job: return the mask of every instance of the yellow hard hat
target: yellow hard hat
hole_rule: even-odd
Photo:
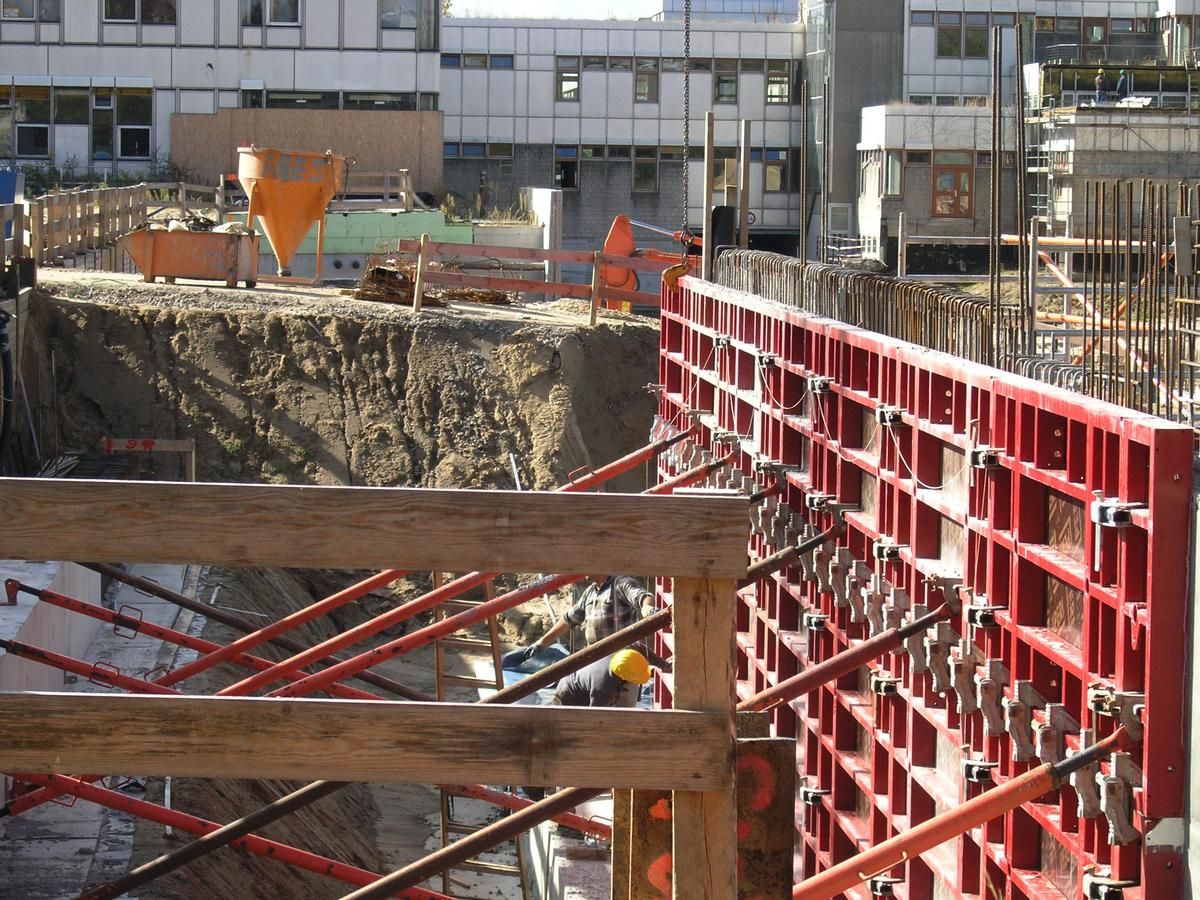
[[[1097,74],[1102,74],[1104,73],[1104,69],[1103,68],[1099,68],[1097,71]]]
[[[626,682],[638,685],[643,685],[650,680],[650,669],[647,660],[640,652],[630,649],[624,649],[614,654],[611,658],[609,666],[610,672],[615,676]]]

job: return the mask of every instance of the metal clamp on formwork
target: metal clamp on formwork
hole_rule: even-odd
[[[984,445],[978,445],[967,450],[967,465],[973,469],[994,469],[1000,467],[999,453],[997,449]]]
[[[1083,872],[1083,895],[1088,900],[1124,900],[1124,888],[1133,888],[1139,885],[1138,881],[1126,879],[1113,879],[1110,874],[1104,875],[1097,874],[1095,867],[1090,867]]]
[[[824,594],[833,594],[833,587],[830,577],[830,568],[835,560],[836,544],[832,541],[827,541],[813,553],[813,573],[817,582],[818,592]]]
[[[921,674],[928,671],[928,654],[926,648],[924,634],[918,632],[905,639],[904,645],[910,657],[911,670],[913,674]],[[915,604],[912,608],[912,620],[917,622],[930,612],[924,604]]]
[[[1116,752],[1111,755],[1109,774],[1098,773],[1095,778],[1100,794],[1100,807],[1108,822],[1108,844],[1113,845],[1124,845],[1139,838],[1140,834],[1132,823],[1133,787],[1142,785],[1142,771],[1133,761],[1129,753]]]
[[[1077,798],[1077,817],[1082,818],[1093,818],[1101,815],[1100,795],[1096,779],[1099,772],[1098,763],[1092,763],[1072,772],[1070,781]],[[1080,730],[1079,749],[1072,756],[1082,753],[1095,744],[1094,730],[1089,728]]]
[[[906,615],[911,607],[911,603],[907,591],[897,587],[887,587],[886,579],[881,579],[880,584],[881,593],[887,593],[890,602],[884,609],[884,624],[886,629],[899,628],[903,623]],[[893,652],[899,653],[903,650],[902,646],[896,648]]]
[[[805,806],[812,807],[821,805],[823,798],[831,793],[830,789],[824,788],[810,787],[807,783],[807,778],[803,778],[799,787],[799,796],[801,801]]]
[[[961,716],[972,713],[978,709],[975,686],[976,665],[981,661],[982,654],[969,638],[963,638],[959,641],[958,654],[951,654],[950,665],[951,679],[957,699],[957,710]]]
[[[881,633],[887,626],[885,619],[885,602],[887,594],[887,585],[885,580],[877,574],[872,574],[870,583],[862,588],[862,593],[865,610],[865,617],[867,621],[870,637]]]
[[[759,368],[764,369],[771,368],[776,366],[777,358],[776,354],[763,351],[756,354],[756,360]]]
[[[872,693],[878,696],[888,696],[893,695],[897,692],[899,679],[887,673],[877,669],[873,669],[870,674],[870,689]]]
[[[1011,739],[1013,761],[1019,762],[1029,760],[1036,755],[1036,747],[1031,739],[1032,727],[1032,709],[1045,708],[1046,702],[1029,680],[1017,680],[1014,685],[1012,697],[1003,701],[1005,728]]]
[[[851,606],[850,595],[852,591],[850,583],[853,569],[857,562],[855,558],[848,548],[839,547],[831,558],[829,566],[829,579],[834,599],[834,607],[843,608]]]
[[[650,394],[657,398],[661,398],[666,391],[665,384],[647,383],[642,387]]]
[[[983,717],[983,734],[988,737],[997,737],[1005,733],[1005,718],[1002,706],[1004,686],[1009,683],[1010,676],[1002,660],[993,658],[985,660],[983,673],[975,675],[976,697],[977,706]]]
[[[890,897],[895,896],[894,886],[903,883],[904,879],[899,877],[884,875],[876,875],[868,879],[868,889],[872,897]]]
[[[801,615],[801,624],[806,629],[817,632],[824,631],[828,617],[823,613],[817,611],[807,610]]]
[[[964,611],[967,623],[973,627],[986,629],[997,627],[996,614],[1005,610],[1004,606],[990,606],[986,604],[987,595],[976,595],[972,597],[972,602],[964,606]]]
[[[959,636],[948,622],[938,622],[934,637],[926,637],[924,641],[927,665],[931,676],[931,686],[933,691],[943,695],[953,687],[949,662],[950,648],[960,640]]]
[[[1097,490],[1089,507],[1090,520],[1093,525],[1094,544],[1093,549],[1093,561],[1094,571],[1098,571],[1102,548],[1103,537],[1102,532],[1104,528],[1124,528],[1132,525],[1132,512],[1137,509],[1144,509],[1146,504],[1134,502],[1123,502],[1115,498],[1106,498]]]
[[[867,621],[866,608],[866,596],[870,591],[870,586],[874,578],[874,574],[870,568],[864,564],[855,560],[846,579],[846,593],[851,612],[851,622],[858,623]]]
[[[1143,733],[1142,712],[1145,705],[1145,694],[1138,692],[1120,692],[1111,687],[1099,685],[1090,685],[1088,691],[1088,705],[1095,714],[1117,719],[1123,725],[1134,740],[1141,741]]]
[[[831,392],[832,379],[824,376],[809,376],[807,379],[807,389],[810,394],[815,395],[825,395]]]
[[[1036,754],[1045,763],[1056,763],[1065,759],[1066,745],[1065,736],[1069,733],[1079,733],[1080,723],[1071,716],[1064,705],[1059,703],[1048,703],[1045,709],[1046,722],[1034,723]]]
[[[895,543],[891,538],[885,537],[878,541],[874,541],[872,545],[872,557],[878,561],[883,562],[898,561],[901,556],[901,551],[907,546]]]
[[[903,420],[903,411],[900,407],[884,406],[875,407],[874,413],[874,417],[877,424],[882,427],[893,428],[901,427],[905,424]]]
[[[990,785],[992,781],[991,775],[1001,764],[987,760],[963,760],[962,765],[962,780],[969,781],[974,785]]]

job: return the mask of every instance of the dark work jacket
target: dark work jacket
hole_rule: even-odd
[[[554,696],[554,702],[561,705],[607,708],[636,706],[640,690],[638,686],[622,680],[609,671],[611,656],[593,663],[563,678],[559,683]]]

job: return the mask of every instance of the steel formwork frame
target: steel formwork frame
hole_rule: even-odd
[[[1143,843],[1144,834],[1184,813],[1184,653],[1193,443],[1191,429],[694,279],[684,279],[678,291],[663,290],[659,416],[681,430],[698,422],[697,445],[716,453],[735,448],[741,473],[764,485],[781,478],[785,490],[759,509],[750,546],[752,560],[770,554],[781,533],[810,534],[845,504],[846,532],[811,565],[784,569],[739,592],[737,627],[739,697],[750,696],[873,635],[938,607],[952,590],[964,607],[920,640],[773,710],[773,731],[796,738],[803,790],[796,817],[802,873],[812,875],[980,793],[984,768],[1003,781],[1081,746],[1113,733],[1122,720],[1144,725],[1144,742],[1129,758],[1117,753],[1098,773],[1119,845],[1109,844],[1109,819],[1066,787],[891,871],[898,897],[1085,898],[1085,873],[1131,882],[1124,897],[1179,897],[1183,878],[1181,847],[1170,840]],[[670,474],[688,459],[686,443],[659,458],[660,474]],[[1121,820],[1121,794],[1131,797],[1133,834]],[[658,701],[670,704],[670,678],[657,685]]]

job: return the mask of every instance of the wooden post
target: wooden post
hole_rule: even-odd
[[[713,159],[714,153],[714,116],[711,110],[705,113],[704,171],[701,210],[703,239],[702,248],[702,265],[701,278],[711,282],[713,253],[711,237],[711,210],[714,185]]]
[[[906,218],[904,212],[900,212],[898,218],[898,237],[897,260],[897,274],[899,278],[905,278],[907,275],[907,249]]]
[[[413,308],[413,313],[420,313],[423,299],[426,266],[428,261],[430,237],[429,233],[423,233],[420,239],[414,287]]]
[[[186,469],[188,481],[193,482],[197,481],[196,470],[196,441],[193,439],[189,440],[190,448],[185,451]]]
[[[314,286],[321,283],[323,264],[323,253],[327,215],[323,212],[317,223],[316,257],[315,262],[315,271],[313,281]]]
[[[735,681],[734,663],[735,581],[730,579],[675,578],[673,587],[674,681],[674,708],[681,710],[701,710],[727,717],[731,775],[733,770]],[[736,803],[733,779],[721,790],[704,792],[676,791],[673,798],[672,890],[675,900],[726,900],[736,895]],[[711,143],[711,113],[706,140]]]
[[[741,124],[741,137],[739,149],[740,158],[739,179],[739,187],[738,246],[742,249],[748,249],[749,244],[750,170],[750,144],[751,124],[749,119],[742,119]]]
[[[600,300],[601,278],[601,251],[596,251],[593,258],[589,323],[590,328],[597,325]]]
[[[629,900],[657,900],[670,895],[673,865],[672,835],[673,831],[672,793],[668,791],[654,790],[634,790],[632,794],[628,892]]]
[[[612,791],[613,799],[613,813],[611,851],[611,886],[610,891],[612,900],[630,900],[631,805],[633,791],[625,789],[616,789]]]
[[[187,195],[187,187],[185,182],[179,182],[178,185],[179,199],[182,215],[186,215],[189,211]]]
[[[737,742],[737,801],[739,878],[737,896],[744,899],[791,896],[795,839],[796,743],[793,738],[764,738],[739,738]]]

